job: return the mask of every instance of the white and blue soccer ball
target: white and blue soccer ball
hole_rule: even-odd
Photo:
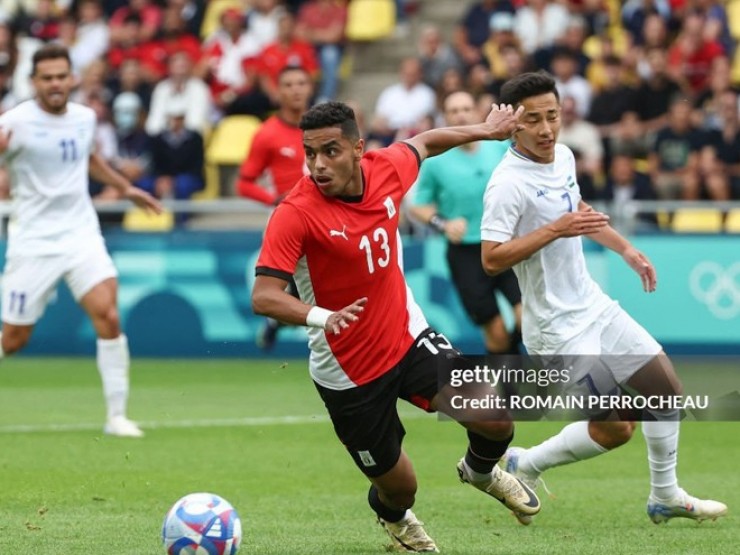
[[[163,542],[167,555],[236,555],[243,535],[240,518],[232,505],[218,495],[207,493],[195,493],[184,496],[174,504],[165,517],[162,532]]]

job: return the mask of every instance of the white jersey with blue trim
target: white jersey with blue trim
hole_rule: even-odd
[[[545,347],[557,345],[581,332],[600,314],[615,302],[604,293],[590,275],[586,266],[581,237],[557,239],[513,267],[522,291],[523,320],[522,324],[524,344],[529,348],[538,351]],[[553,163],[536,163],[511,147],[490,178],[484,198],[484,213],[481,225],[482,240],[503,243],[528,234],[558,219],[570,211],[577,210],[582,197],[577,183],[574,155],[566,145],[556,144]]]
[[[58,254],[100,235],[99,222],[90,198],[88,175],[89,158],[94,149],[95,113],[90,108],[69,102],[65,114],[55,115],[42,110],[35,99],[24,102],[0,116],[0,129],[5,133],[12,132],[8,149],[1,158],[10,175],[13,210],[9,231],[8,257]]]

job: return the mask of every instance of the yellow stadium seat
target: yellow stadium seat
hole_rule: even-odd
[[[213,131],[206,152],[206,163],[221,165],[237,165],[241,164],[249,150],[254,135],[261,125],[261,121],[254,116],[242,115],[225,117]]]
[[[128,231],[137,232],[167,232],[172,230],[174,226],[174,215],[171,211],[165,210],[160,214],[156,214],[150,213],[138,207],[130,208],[124,215],[123,222],[123,228]]]
[[[201,24],[200,33],[201,39],[205,40],[213,34],[220,26],[220,18],[224,10],[231,8],[236,8],[246,13],[245,3],[240,0],[210,0],[207,5],[203,21]]]
[[[194,195],[193,200],[215,199],[219,197],[221,188],[219,168],[223,166],[240,166],[250,149],[254,135],[262,124],[258,117],[244,115],[236,115],[224,118],[212,132],[206,148],[205,157],[205,174],[206,184],[204,190]]]
[[[396,21],[395,1],[391,0],[352,0],[348,6],[348,18],[345,32],[348,39],[352,41],[374,41],[388,37],[394,32]]]
[[[728,19],[730,33],[734,39],[740,39],[740,0],[729,0],[725,7]]]
[[[725,224],[725,230],[729,233],[740,233],[740,209],[733,209],[728,213]]]
[[[672,231],[682,233],[718,233],[722,231],[722,212],[717,209],[696,209],[687,208],[677,210],[674,214],[672,224]]]

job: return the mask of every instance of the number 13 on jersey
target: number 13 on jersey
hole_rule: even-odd
[[[388,266],[391,254],[388,234],[384,228],[380,227],[375,229],[372,235],[372,243],[368,235],[363,235],[359,245],[360,250],[365,250],[369,274],[375,273],[375,260],[380,268],[384,268]],[[383,255],[374,260],[373,250],[378,251]]]

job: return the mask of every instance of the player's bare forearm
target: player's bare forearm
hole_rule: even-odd
[[[510,105],[498,105],[494,104],[491,111],[483,123],[465,126],[447,127],[425,131],[406,141],[417,150],[422,161],[428,157],[439,155],[452,148],[480,140],[507,140],[513,133],[522,128],[519,119],[524,110],[521,105],[515,112]]]
[[[406,141],[416,148],[419,153],[422,160],[426,158],[441,154],[452,148],[468,143],[491,138],[485,127],[481,124],[475,125],[451,127],[435,129],[425,131]],[[510,135],[503,135],[497,140],[505,140]]]
[[[95,153],[90,156],[89,165],[89,175],[96,181],[119,190],[121,193],[125,193],[132,185],[127,179],[117,172],[98,154]]]
[[[306,318],[312,306],[304,303],[284,290],[288,283],[284,280],[276,277],[261,275],[256,277],[252,293],[252,308],[255,314],[271,317],[283,323],[302,326],[306,325]]]
[[[558,238],[566,238],[599,233],[608,227],[609,217],[605,214],[595,211],[583,202],[578,211],[566,213],[557,220],[541,227],[527,234],[502,243],[490,241],[483,241],[482,248],[482,261],[484,269],[489,275],[496,275],[526,259],[542,248]]]
[[[622,236],[613,228],[608,225],[606,225],[597,231],[588,235],[588,237],[603,246],[621,255],[631,246],[628,240]],[[578,206],[579,212],[585,212],[594,213],[594,209],[587,203],[581,200]]]
[[[91,154],[89,161],[89,174],[93,179],[102,183],[107,186],[112,187],[121,192],[122,196],[133,202],[137,206],[151,213],[160,214],[163,210],[160,202],[145,191],[136,187],[127,179],[122,175],[115,171],[104,159],[97,154]]]
[[[630,242],[610,226],[607,226],[594,233],[588,235],[589,238],[601,245],[621,255],[631,246]]]
[[[515,238],[503,243],[482,240],[481,247],[482,264],[485,272],[490,275],[496,275],[505,271],[529,257],[559,237],[555,230],[550,226],[544,226],[522,237]]]

